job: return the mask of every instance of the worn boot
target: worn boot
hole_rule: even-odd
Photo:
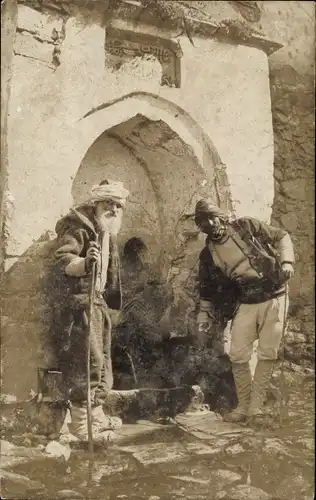
[[[253,381],[249,409],[248,411],[249,423],[258,424],[264,423],[266,421],[267,417],[263,409],[269,387],[269,385],[272,375],[275,361],[271,360],[258,360]]]
[[[120,419],[116,417],[106,417],[103,412],[102,407],[97,407],[92,409],[91,413],[92,421],[92,431],[93,441],[100,444],[109,442],[113,440],[114,436],[113,430],[121,427],[122,423]],[[78,439],[83,442],[88,442],[87,409],[84,404],[81,406],[77,405],[73,405],[71,409],[71,423],[69,426],[70,432]]]
[[[247,419],[249,402],[250,402],[251,386],[251,374],[250,370],[249,363],[233,363],[232,367],[234,379],[236,387],[238,400],[238,404],[237,408],[223,418],[228,422],[242,422]]]
[[[118,417],[105,415],[101,405],[92,408],[92,423],[94,428],[100,431],[109,430],[116,430],[122,428],[122,420]]]

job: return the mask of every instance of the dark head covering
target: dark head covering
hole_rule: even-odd
[[[216,216],[226,220],[228,220],[229,216],[228,212],[222,209],[213,203],[211,198],[203,198],[197,202],[195,209],[195,223],[199,222],[206,217],[212,217]]]

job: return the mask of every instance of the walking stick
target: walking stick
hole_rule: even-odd
[[[282,341],[281,356],[281,390],[280,405],[279,426],[282,427],[282,420],[284,407],[283,403],[283,399],[285,395],[285,378],[284,369],[285,347],[285,341],[286,323],[287,315],[288,293],[288,283],[286,283],[285,286],[285,291],[284,312],[283,317],[282,336],[281,343]]]
[[[95,291],[96,271],[96,262],[93,262],[92,267],[92,272],[91,285],[89,297],[89,305],[88,328],[88,334],[87,343],[88,341],[87,350],[87,418],[88,440],[88,449],[89,453],[93,453],[93,439],[92,426],[91,403],[91,389],[90,384],[91,366],[90,362],[91,348],[91,326],[93,310],[94,298]],[[98,244],[98,234],[95,242]]]

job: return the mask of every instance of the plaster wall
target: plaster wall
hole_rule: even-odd
[[[180,39],[183,51],[181,89],[161,87],[157,64],[141,61],[136,64],[123,67],[117,72],[110,72],[106,65],[104,49],[105,32],[97,18],[93,24],[85,24],[83,19],[71,18],[66,22],[60,18],[41,14],[25,6],[19,6],[18,28],[29,31],[18,32],[16,54],[13,63],[13,76],[9,118],[9,148],[10,152],[9,189],[14,201],[8,254],[19,256],[47,229],[53,230],[56,219],[72,205],[71,185],[83,157],[94,140],[107,129],[141,112],[152,119],[163,119],[180,133],[180,137],[191,147],[208,176],[212,177],[212,165],[222,162],[226,165],[235,209],[238,215],[249,213],[268,221],[273,199],[273,142],[267,56],[260,50],[220,43],[214,40],[196,40],[196,47],[192,47],[186,38]],[[40,32],[42,37],[49,39],[54,28],[65,34],[61,45],[60,64],[56,69],[43,54],[43,45],[49,52],[53,48],[52,44],[35,40],[30,44],[22,42],[25,37],[29,40],[30,31]],[[133,99],[116,103],[115,113],[110,107],[86,118],[82,117],[97,106],[119,100],[132,93]],[[218,155],[210,152],[210,141],[215,145]]]

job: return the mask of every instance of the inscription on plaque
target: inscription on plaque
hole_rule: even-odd
[[[107,29],[106,36],[105,49],[108,61],[112,62],[112,64],[118,67],[125,62],[137,57],[151,56],[156,58],[161,65],[162,71],[162,76],[161,85],[166,85],[179,88],[181,84],[181,61],[182,51],[180,45],[176,42],[159,38],[141,33],[114,29]]]

